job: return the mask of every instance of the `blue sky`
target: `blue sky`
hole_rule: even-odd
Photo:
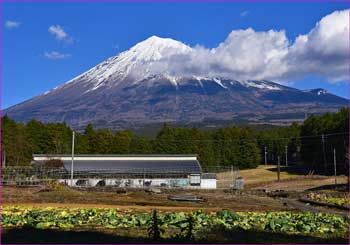
[[[192,46],[199,44],[209,48],[216,48],[233,30],[251,28],[256,31],[285,30],[286,36],[291,43],[299,35],[308,33],[320,19],[336,10],[343,10],[349,7],[345,2],[339,3],[3,3],[2,52],[3,57],[2,96],[2,109],[36,96],[65,82],[94,66],[105,59],[129,48],[139,42],[153,35],[172,38]],[[288,81],[296,88],[305,89],[322,87],[338,95],[349,98],[347,81],[330,82],[328,78],[318,74],[309,74],[304,77],[299,77]],[[65,36],[56,29],[50,31],[49,27],[59,27],[64,30]]]

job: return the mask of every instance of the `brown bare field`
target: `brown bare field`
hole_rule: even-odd
[[[225,208],[237,211],[255,211],[260,210],[269,211],[290,210],[290,208],[285,207],[280,201],[266,196],[244,195],[236,195],[229,192],[220,190],[212,191],[195,191],[193,190],[164,192],[160,194],[151,194],[141,190],[137,191],[130,191],[125,194],[121,194],[114,192],[81,191],[68,189],[64,190],[40,191],[40,188],[26,188],[4,187],[2,195],[3,197],[2,201],[4,206],[9,205],[47,206],[60,207],[108,207],[144,210],[158,209],[163,210],[186,211],[202,209],[202,210],[215,211]],[[168,195],[176,195],[201,196],[208,201],[199,203],[187,202],[180,202],[168,200]]]

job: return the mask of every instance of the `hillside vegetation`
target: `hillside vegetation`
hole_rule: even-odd
[[[130,130],[124,130],[113,132],[108,129],[95,129],[90,123],[83,132],[76,134],[75,149],[75,154],[198,154],[202,167],[208,170],[218,166],[239,168],[240,169],[254,168],[265,161],[265,149],[267,150],[266,157],[267,162],[276,164],[279,156],[281,164],[285,159],[285,153],[287,148],[287,157],[289,162],[303,162],[309,167],[316,170],[329,171],[333,161],[333,150],[336,149],[339,171],[346,172],[345,153],[348,144],[349,118],[347,109],[343,109],[336,113],[329,113],[322,116],[311,116],[301,125],[293,124],[287,127],[282,127],[265,130],[257,130],[249,127],[239,126],[229,126],[211,131],[207,131],[194,128],[171,127],[165,123],[155,138],[137,136]],[[33,154],[69,154],[71,150],[71,143],[72,129],[64,123],[54,123],[44,124],[36,120],[32,120],[26,124],[18,123],[4,115],[2,119],[2,135],[3,157],[6,161],[6,166],[29,165]]]

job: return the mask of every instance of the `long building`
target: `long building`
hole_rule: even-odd
[[[191,188],[216,189],[216,174],[211,174],[203,173],[197,155],[101,155],[97,154],[93,155],[75,155],[72,162],[72,155],[49,155],[35,154],[33,157],[33,163],[45,166],[45,163],[54,160],[58,160],[62,162],[62,171],[58,180],[71,186],[112,186],[121,187],[140,188],[156,186],[159,187],[174,187]],[[73,174],[73,178],[71,180],[71,174]]]

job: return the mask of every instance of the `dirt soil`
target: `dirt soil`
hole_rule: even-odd
[[[26,188],[4,187],[2,191],[2,201],[4,206],[9,205],[45,206],[64,207],[111,207],[123,209],[127,209],[150,210],[155,209],[171,211],[188,211],[201,209],[211,211],[216,211],[224,208],[236,211],[269,211],[292,210],[283,205],[279,200],[265,196],[261,196],[241,194],[233,194],[229,192],[225,192],[220,190],[214,191],[170,191],[159,194],[151,194],[144,191],[131,191],[124,194],[119,194],[115,192],[96,192],[72,190],[68,188],[64,190],[40,191],[40,188]],[[192,203],[194,202],[181,202],[168,200],[168,197],[173,195],[192,196],[199,196],[207,200],[206,202]]]

